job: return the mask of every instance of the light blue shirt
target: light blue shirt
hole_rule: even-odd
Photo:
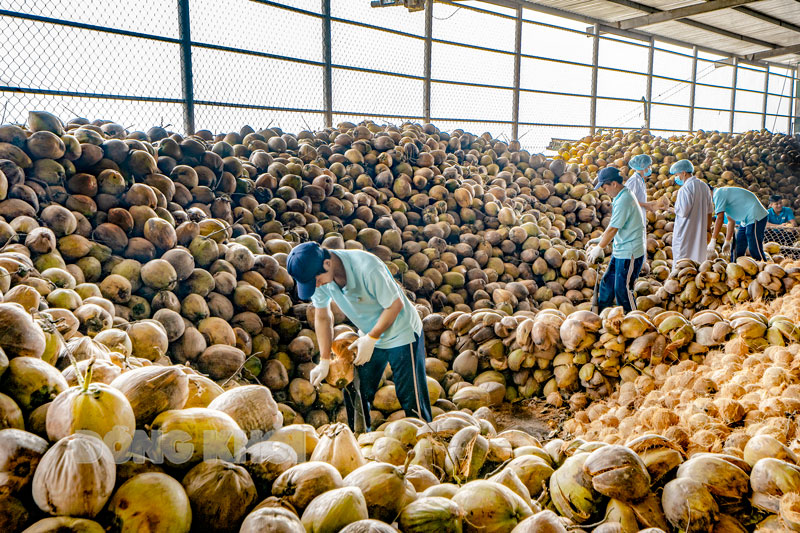
[[[644,230],[644,222],[640,208],[632,192],[624,186],[612,201],[612,213],[609,226],[618,230],[613,240],[613,256],[620,259],[634,259],[644,255],[644,241],[642,237]]]
[[[715,214],[724,213],[728,217],[736,221],[737,225],[746,226],[762,220],[768,215],[767,211],[755,195],[755,194],[746,189],[738,187],[723,187],[715,190],[713,196]]]
[[[342,289],[335,281],[316,288],[311,300],[313,306],[318,309],[327,308],[332,299],[350,321],[363,332],[367,333],[374,327],[383,311],[399,298],[403,300],[403,308],[393,323],[381,336],[375,348],[387,349],[399,347],[413,343],[422,332],[422,324],[418,313],[404,293],[400,285],[395,281],[386,265],[376,255],[360,250],[329,250],[341,260],[346,273],[346,286]]]

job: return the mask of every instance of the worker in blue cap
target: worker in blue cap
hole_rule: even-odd
[[[711,191],[708,185],[694,175],[694,168],[691,162],[684,159],[676,162],[670,168],[670,173],[673,177],[676,184],[680,186],[674,208],[676,214],[672,238],[672,244],[673,266],[680,260],[687,258],[699,263],[706,261],[708,254],[707,250],[713,215],[713,205]]]
[[[642,235],[644,231],[644,221],[637,201],[632,192],[623,185],[622,177],[618,169],[613,167],[606,167],[599,171],[595,189],[600,189],[612,198],[612,213],[608,228],[603,233],[598,244],[590,247],[588,251],[589,263],[597,263],[603,258],[603,249],[613,241],[611,260],[602,279],[597,299],[599,311],[615,303],[622,306],[626,313],[635,308],[635,301],[631,292],[643,264],[645,249]]]
[[[725,240],[721,254],[725,256],[731,248],[734,230],[738,222],[739,228],[736,237],[736,248],[733,255],[733,260],[749,252],[752,258],[759,260],[766,259],[763,246],[765,232],[768,220],[768,212],[753,192],[740,187],[722,187],[715,190],[713,194],[714,209],[716,216],[716,220],[708,247],[708,252],[712,253],[716,248],[716,240],[724,223],[722,214],[726,215],[728,220]]]
[[[322,248],[315,242],[305,242],[293,248],[287,258],[287,270],[296,282],[298,297],[302,300],[310,300],[315,310],[315,326],[320,353],[320,362],[310,373],[311,383],[316,387],[328,376],[333,332],[333,319],[329,304],[332,300],[359,330],[359,338],[349,347],[356,351],[354,363],[358,372],[367,428],[370,428],[369,410],[387,364],[390,364],[397,397],[406,415],[432,421],[432,415],[426,380],[425,361],[426,355],[421,321],[418,313],[391,274],[387,266],[376,255],[360,250],[330,250]],[[354,412],[352,403],[345,394],[346,406],[350,426],[354,427]]]

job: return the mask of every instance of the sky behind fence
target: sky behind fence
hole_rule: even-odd
[[[183,101],[178,0],[0,0],[1,51],[0,58],[0,101],[4,122],[24,122],[28,109],[46,109],[68,120],[76,115],[113,120],[135,130],[160,124],[183,130]],[[246,123],[258,128],[272,125],[293,132],[324,127],[324,64],[322,4],[320,0],[253,1],[249,0],[189,0],[196,127],[217,132],[237,130]],[[370,119],[380,122],[421,121],[424,115],[425,13],[396,8],[370,8],[368,0],[331,0],[332,123]],[[430,114],[432,122],[443,129],[461,128],[508,139],[512,138],[516,11],[468,1],[464,6],[434,3],[432,31]],[[584,24],[523,9],[520,70],[519,138],[524,147],[541,152],[553,138],[576,139],[589,133],[593,42]],[[605,34],[599,39],[596,124],[600,128],[638,128],[645,124],[649,43]],[[789,131],[794,70],[771,68],[767,80],[766,69],[740,64],[736,69],[734,132],[765,127],[773,131]],[[662,135],[689,129],[693,50],[655,41],[652,68],[651,129]],[[734,67],[714,64],[724,57],[698,53],[693,128],[728,131]]]

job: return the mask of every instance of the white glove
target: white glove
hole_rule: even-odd
[[[716,241],[717,240],[713,239],[709,243],[707,247],[707,252],[710,256],[716,252]]]
[[[588,254],[588,259],[590,264],[598,263],[598,262],[602,261],[603,257],[604,257],[604,253],[603,249],[598,246],[594,246],[589,249]]]
[[[319,386],[322,381],[328,376],[329,372],[330,363],[330,359],[321,359],[319,364],[310,372],[310,382],[315,388]]]
[[[731,251],[732,243],[730,240],[726,240],[723,245],[722,247],[721,254],[724,258],[729,256]]]
[[[600,237],[596,237],[587,241],[586,246],[589,247],[598,245],[601,239]]]
[[[357,367],[370,361],[376,344],[379,341],[367,334],[361,335],[361,336],[349,346],[349,350],[358,350],[354,361],[354,363]]]

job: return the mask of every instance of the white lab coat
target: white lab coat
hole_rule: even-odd
[[[708,216],[713,214],[714,207],[710,187],[705,183],[692,175],[679,189],[674,209],[676,214],[672,240],[673,264],[684,258],[689,258],[699,263],[705,261],[707,257],[707,226]]]
[[[646,185],[643,177],[638,171],[626,180],[625,185],[631,192],[639,204],[646,203],[647,201],[647,196]],[[647,224],[646,209],[640,206],[640,210],[644,224],[643,239],[645,250],[647,249]]]

